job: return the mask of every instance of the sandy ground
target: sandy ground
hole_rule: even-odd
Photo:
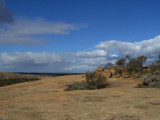
[[[86,90],[68,91],[64,91],[65,85],[74,81],[81,81],[85,79],[83,75],[69,75],[71,76],[49,77],[43,77],[41,80],[17,84],[4,87],[0,87],[0,120],[160,120],[160,89],[152,88],[135,88],[138,82],[138,81],[130,79],[113,79],[115,78],[108,79],[109,84],[110,82],[110,87],[108,88],[96,90]]]

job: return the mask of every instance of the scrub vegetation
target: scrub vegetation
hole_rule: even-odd
[[[29,76],[15,73],[0,73],[0,87],[1,87],[14,84],[25,82],[37,80],[39,80],[39,78],[34,76],[29,75],[31,76]]]
[[[65,89],[66,91],[77,90],[85,90],[89,89],[87,90],[99,89],[104,88],[108,85],[107,80],[107,78],[101,74],[99,74],[95,72],[87,72],[85,75],[86,80],[81,82],[75,82],[71,84],[68,84],[66,89]]]
[[[160,88],[160,55],[159,55],[157,60],[153,63],[151,65],[145,66],[144,65],[147,59],[147,57],[145,56],[140,56],[136,58],[131,58],[128,54],[125,58],[121,58],[115,62],[115,65],[109,62],[106,64],[104,68],[102,67],[97,68],[94,72],[87,72],[85,75],[85,81],[79,82],[75,82],[67,85],[66,89],[65,89],[66,91],[77,90],[84,90],[88,89],[88,90],[105,88],[108,84],[107,82],[107,78],[131,78],[135,79],[142,80],[142,83],[137,85],[139,86],[137,87],[156,87]]]

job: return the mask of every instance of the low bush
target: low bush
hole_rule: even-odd
[[[160,75],[160,71],[158,70],[157,70],[153,72],[153,75]]]
[[[94,72],[87,72],[86,75],[86,81],[87,89],[98,89],[103,88],[107,86],[107,78],[101,74]]]
[[[86,80],[82,82],[75,82],[71,84],[68,84],[65,90],[65,91],[78,90],[85,90],[89,89],[87,90],[98,89],[104,88],[108,85],[107,80],[108,79],[104,76],[95,72],[87,72],[85,76],[86,78]]]
[[[142,84],[139,85],[139,87],[153,87],[160,88],[160,71],[157,71],[153,72],[153,74],[149,73],[145,74],[142,78]]]

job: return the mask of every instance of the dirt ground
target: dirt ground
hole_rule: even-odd
[[[107,79],[110,84],[109,88],[107,88],[96,90],[84,90],[68,91],[64,91],[66,84],[70,83],[74,81],[80,81],[85,80],[84,75],[68,75],[70,76],[48,77],[42,77],[41,80],[23,83],[8,86],[4,87],[0,87],[0,120],[160,120],[160,89],[154,88],[135,88],[140,81],[129,79],[123,79],[116,78]]]

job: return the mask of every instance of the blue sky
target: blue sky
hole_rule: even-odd
[[[148,57],[148,61],[153,61],[158,56],[160,49],[160,13],[160,1],[158,0],[86,0],[0,0],[0,71],[13,72],[85,72],[88,70],[93,70],[99,66],[103,66],[108,62],[114,62],[118,59],[128,54],[132,57],[136,57],[140,55],[145,55]]]

